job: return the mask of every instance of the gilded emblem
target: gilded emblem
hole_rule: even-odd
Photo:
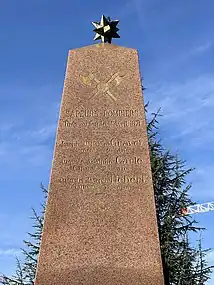
[[[113,100],[116,101],[116,97],[115,96],[110,90],[110,84],[113,84],[113,82],[115,86],[118,86],[121,82],[123,78],[126,74],[121,72],[117,72],[111,76],[106,82],[102,82],[96,78],[93,74],[89,74],[85,76],[80,76],[81,80],[81,82],[86,86],[91,87],[96,86],[97,90],[89,99],[89,100],[96,97],[97,96],[102,93],[103,94],[104,94]]]

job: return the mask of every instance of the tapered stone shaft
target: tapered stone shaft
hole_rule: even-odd
[[[69,54],[56,139],[49,189],[49,193],[37,270],[35,285],[164,285],[157,225],[147,134],[137,50],[105,43],[71,50]]]

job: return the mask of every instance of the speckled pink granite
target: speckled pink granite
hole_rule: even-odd
[[[163,278],[152,184],[143,100],[142,96],[138,57],[137,50],[109,44],[98,44],[70,51],[68,61],[55,148],[50,183],[49,194],[35,284],[42,285],[164,285]]]

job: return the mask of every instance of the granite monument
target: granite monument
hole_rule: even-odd
[[[67,67],[54,152],[43,232],[38,262],[35,285],[164,285],[157,224],[147,134],[138,55],[137,50],[111,44],[112,38],[118,38],[118,22],[102,16],[101,22],[93,22],[96,34],[95,39],[101,39],[101,43],[76,49],[69,51]]]

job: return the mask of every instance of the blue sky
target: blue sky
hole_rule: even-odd
[[[15,269],[14,255],[18,253],[26,234],[31,228],[30,214],[32,206],[38,209],[42,196],[39,186],[41,181],[46,187],[48,184],[55,136],[68,50],[93,44],[93,27],[89,22],[98,20],[103,13],[121,21],[119,26],[121,39],[113,42],[123,46],[137,48],[139,52],[141,71],[146,89],[145,102],[150,101],[149,111],[155,111],[161,106],[163,116],[160,120],[160,130],[163,143],[175,153],[179,153],[180,157],[188,161],[188,166],[197,168],[188,178],[193,185],[191,195],[196,202],[214,201],[213,181],[214,173],[214,133],[212,129],[214,122],[214,40],[213,36],[214,24],[213,12],[214,4],[212,0],[194,0],[164,1],[152,0],[83,1],[53,0],[0,0],[0,192],[1,201],[0,214],[0,271],[10,275]],[[214,211],[203,214],[196,215],[199,225],[208,229],[204,234],[204,246],[213,248],[214,224],[213,226]],[[214,251],[209,254],[209,261],[214,263]],[[214,284],[214,277],[209,284]]]

